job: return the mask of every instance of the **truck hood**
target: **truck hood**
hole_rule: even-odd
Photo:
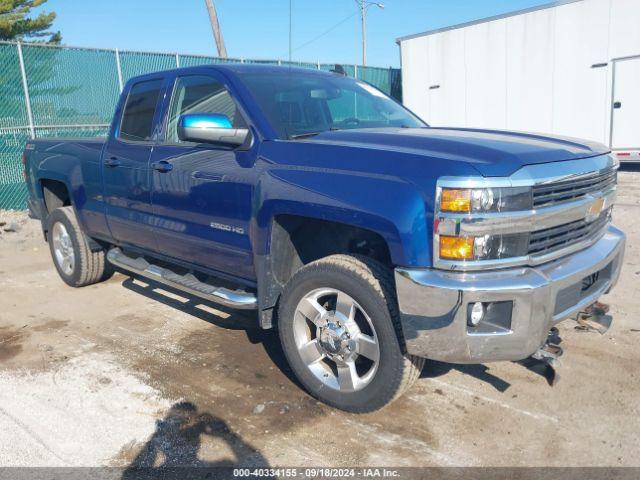
[[[340,145],[415,154],[437,159],[468,162],[484,176],[508,176],[526,165],[580,159],[608,153],[609,149],[603,145],[577,139],[515,132],[449,128],[401,128],[359,129],[324,132],[305,141],[311,143]]]

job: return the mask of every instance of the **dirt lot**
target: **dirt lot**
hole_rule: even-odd
[[[620,174],[621,189],[614,221],[629,235],[626,260],[618,288],[604,300],[611,303],[615,324],[606,335],[575,331],[573,321],[560,326],[565,348],[561,383],[551,388],[544,377],[514,362],[465,367],[429,362],[416,386],[404,397],[381,412],[357,416],[336,411],[316,402],[295,383],[286,367],[275,334],[254,328],[252,316],[214,308],[120,274],[103,284],[77,290],[65,286],[57,276],[37,223],[20,214],[0,211],[0,277],[0,466],[32,465],[53,466],[203,465],[338,466],[445,466],[640,465],[639,364],[640,322],[640,172]]]

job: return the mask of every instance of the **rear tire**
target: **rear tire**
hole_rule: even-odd
[[[108,279],[113,273],[111,265],[107,263],[105,250],[92,251],[87,238],[84,234],[77,220],[73,207],[68,206],[55,209],[49,216],[47,221],[48,231],[48,241],[54,265],[63,281],[73,287],[80,287],[90,285]]]
[[[402,335],[393,279],[391,270],[378,262],[363,256],[333,255],[308,264],[295,273],[287,284],[281,297],[278,319],[279,333],[284,352],[290,365],[300,382],[313,396],[330,405],[349,412],[364,413],[379,409],[401,396],[418,378],[424,365],[424,359],[406,354]]]

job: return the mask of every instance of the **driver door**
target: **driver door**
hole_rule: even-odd
[[[159,250],[183,261],[213,270],[249,279],[254,276],[251,247],[248,235],[251,212],[251,200],[254,177],[253,162],[247,158],[252,152],[236,150],[227,147],[192,143],[179,140],[177,130],[179,117],[184,114],[217,113],[226,115],[234,128],[246,128],[247,124],[231,94],[222,81],[211,74],[194,74],[176,77],[164,121],[164,135],[151,154],[152,202],[155,232]]]

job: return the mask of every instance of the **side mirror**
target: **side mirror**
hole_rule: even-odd
[[[237,147],[243,145],[247,139],[249,133],[248,129],[233,128],[231,121],[226,115],[217,113],[203,113],[199,114],[184,114],[179,117],[177,129],[179,140],[201,143],[207,143]]]

